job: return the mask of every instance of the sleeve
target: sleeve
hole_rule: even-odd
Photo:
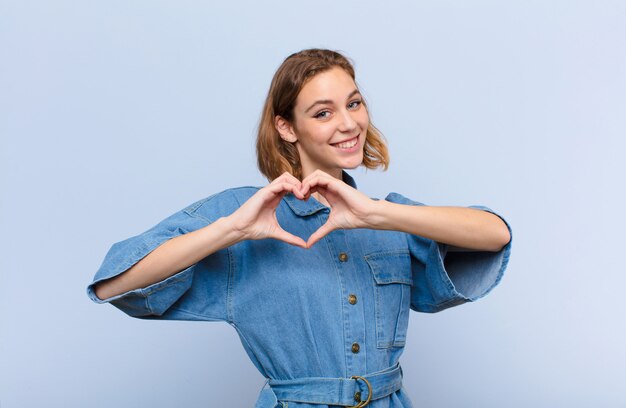
[[[512,233],[510,225],[500,216],[485,206],[468,206],[493,213],[504,221],[511,235],[511,239],[499,252],[481,251],[469,251],[459,252],[448,251],[448,245],[437,242],[420,236],[407,234],[411,262],[413,285],[411,291],[411,308],[417,311],[431,313],[438,312],[448,308],[477,300],[490,292],[500,282],[509,260],[512,240]],[[425,205],[414,201],[396,193],[392,193],[387,196],[386,200],[391,202],[408,205]]]
[[[228,247],[213,254],[162,281],[106,299],[99,299],[94,292],[94,284],[115,277],[127,270],[159,246],[171,238],[203,228],[222,216],[228,215],[238,207],[237,201],[222,194],[217,194],[199,201],[168,217],[143,233],[113,244],[107,253],[93,280],[87,287],[87,294],[95,303],[110,303],[132,317],[180,320],[227,320],[227,296],[230,265]]]

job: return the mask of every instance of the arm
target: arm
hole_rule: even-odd
[[[158,247],[126,271],[114,278],[97,283],[94,288],[96,296],[101,299],[106,299],[128,291],[144,287],[163,280],[192,265],[211,254],[236,243],[241,239],[241,235],[234,231],[226,218],[220,218],[215,222],[201,229],[170,239]]]
[[[497,216],[486,211],[461,207],[436,207],[407,205],[383,201],[376,201],[328,174],[318,170],[303,180],[302,191],[306,198],[314,193],[319,193],[327,200],[332,209],[327,222],[310,237],[307,243],[309,247],[330,232],[336,229],[364,228],[401,231],[450,245],[452,250],[469,250],[498,251],[510,241],[510,235],[505,223]]]
[[[297,246],[306,247],[305,242],[300,238],[286,232],[279,226],[275,214],[276,208],[285,194],[292,192],[299,197],[303,197],[299,191],[300,181],[288,174],[283,174],[267,186],[259,190],[238,209],[230,215],[218,219],[214,222],[200,229],[169,239],[124,272],[110,279],[104,280],[95,284],[94,291],[97,297],[102,300],[133,290],[148,286],[168,278],[216,252],[244,240],[271,238],[278,239]]]
[[[366,218],[369,228],[400,231],[425,237],[452,246],[452,250],[461,250],[465,249],[497,252],[509,242],[510,236],[508,229],[503,221],[497,216],[489,212],[471,208],[452,207],[414,206],[393,203],[381,200],[370,203],[370,211]]]

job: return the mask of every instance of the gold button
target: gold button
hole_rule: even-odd
[[[356,393],[355,391],[354,398],[355,402],[361,402],[361,393],[362,392],[358,391]]]
[[[348,297],[348,300],[351,305],[355,305],[357,303],[357,299],[356,295],[352,294],[351,293]]]
[[[342,252],[339,255],[339,260],[342,262],[346,262],[348,259],[348,255],[346,253]]]
[[[352,352],[356,354],[357,353],[360,351],[360,345],[357,343],[353,343],[351,348]]]

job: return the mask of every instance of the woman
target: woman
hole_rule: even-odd
[[[391,192],[384,200],[373,200],[357,190],[353,179],[344,170],[364,165],[369,168],[388,167],[388,153],[381,136],[369,120],[366,104],[355,82],[354,68],[344,56],[329,50],[309,49],[289,56],[274,75],[262,116],[257,143],[259,167],[271,182],[263,188],[246,187],[229,189],[194,203],[141,234],[113,245],[87,291],[95,302],[109,302],[133,317],[164,319],[226,321],[235,327],[252,361],[268,380],[256,407],[317,407],[330,406],[411,407],[402,385],[399,358],[405,344],[409,309],[432,313],[482,297],[498,283],[507,264],[510,248],[510,230],[503,220],[486,208],[428,207]]]

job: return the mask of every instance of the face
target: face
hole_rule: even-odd
[[[362,163],[364,143],[369,122],[369,117],[361,95],[353,79],[342,68],[336,67],[328,71],[317,74],[304,85],[297,98],[292,124],[277,117],[276,127],[284,139],[294,143],[299,153],[304,177],[319,169],[339,178],[342,170],[355,168]]]

